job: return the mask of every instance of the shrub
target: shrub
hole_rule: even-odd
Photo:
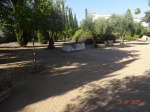
[[[143,28],[141,31],[141,35],[147,34],[147,32],[148,32],[146,28]]]
[[[86,36],[87,35],[84,35],[80,36],[80,37],[78,41],[80,42],[84,42],[86,44],[92,44],[93,43],[93,39]]]
[[[134,35],[134,38],[140,38],[142,36],[140,35]]]
[[[19,45],[24,47],[25,46],[27,45],[28,41],[28,37],[29,35],[25,32],[21,30],[18,32],[16,32],[17,41]]]
[[[89,31],[83,31],[81,35],[79,36],[78,41],[80,42],[84,42],[86,44],[92,44],[93,42],[93,37],[91,32]]]
[[[78,39],[81,35],[83,33],[83,29],[78,29],[80,30],[77,30],[72,38],[72,40],[76,42],[77,40],[78,42]]]
[[[40,44],[47,44],[47,40],[43,32],[42,31],[38,31],[37,33],[38,41]]]
[[[102,39],[106,41],[109,40],[113,40],[114,43],[116,39],[116,36],[112,34],[113,35],[104,35],[103,34]]]
[[[125,39],[129,41],[133,41],[134,39],[135,38],[130,35],[126,35],[126,38]]]

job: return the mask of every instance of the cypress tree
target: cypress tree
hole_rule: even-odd
[[[85,10],[85,18],[87,18],[88,14],[88,12],[86,8]]]
[[[132,23],[133,19],[130,9],[129,8],[126,12],[125,17],[130,23],[131,21]]]
[[[74,30],[77,30],[78,26],[78,22],[76,16],[76,14],[74,14]]]

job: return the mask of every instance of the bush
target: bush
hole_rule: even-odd
[[[126,35],[126,38],[125,39],[129,41],[133,41],[134,39],[135,38],[130,35]]]
[[[143,28],[141,31],[141,35],[147,34],[148,32],[146,28]]]
[[[81,35],[79,36],[78,41],[80,42],[84,42],[86,44],[92,44],[93,42],[93,37],[91,32],[89,31],[83,31]]]
[[[42,31],[38,31],[37,33],[38,41],[40,44],[47,44],[47,40],[43,32]]]
[[[93,39],[90,38],[84,35],[80,37],[78,41],[80,42],[84,42],[86,44],[92,44],[93,43]]]
[[[109,40],[113,40],[114,43],[116,39],[116,36],[112,34],[113,35],[104,35],[103,34],[102,39],[106,41]]]
[[[81,35],[83,33],[83,29],[78,29],[80,30],[77,30],[72,38],[72,40],[76,42],[77,40],[78,42],[78,39]]]
[[[142,36],[140,35],[134,35],[134,38],[140,38]]]
[[[27,45],[28,41],[28,37],[29,35],[25,32],[20,30],[19,32],[16,32],[17,41],[19,45],[25,47]]]

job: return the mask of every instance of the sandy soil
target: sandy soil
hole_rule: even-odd
[[[0,44],[0,69],[7,69],[10,73],[12,77],[13,83],[13,94],[9,98],[4,101],[0,103],[0,111],[3,112],[67,112],[134,112],[150,112],[150,106],[149,108],[150,98],[150,42],[136,42],[126,42],[126,46],[120,46],[116,43],[114,46],[106,47],[93,48],[90,46],[86,46],[86,49],[82,51],[66,53],[61,51],[62,42],[57,42],[56,44],[57,48],[54,50],[47,50],[46,47],[48,45],[41,45],[36,42],[37,64],[37,68],[42,71],[36,75],[31,73],[33,66],[33,58],[32,43],[29,43],[27,47],[19,47],[17,43],[10,43]]]

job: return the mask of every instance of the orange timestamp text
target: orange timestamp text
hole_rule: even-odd
[[[134,104],[132,105],[137,105],[141,103],[140,100],[123,100],[119,99],[118,102],[119,105],[126,104],[124,105]]]

